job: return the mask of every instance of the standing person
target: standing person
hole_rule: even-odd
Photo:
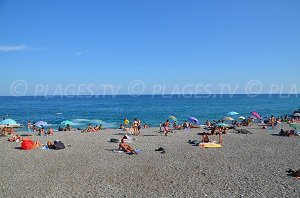
[[[127,128],[129,123],[129,121],[125,116],[124,121],[124,128]]]
[[[273,130],[276,122],[276,121],[275,117],[272,115],[271,117],[271,121],[270,119],[272,128]]]
[[[140,135],[141,125],[141,120],[139,119],[137,119],[138,125],[138,127],[137,130],[138,128],[137,135]]]
[[[136,135],[137,135],[138,131],[138,122],[136,118],[135,117],[133,124],[133,128],[134,130],[133,134]]]
[[[169,124],[170,126],[169,120],[165,120],[167,121],[164,123],[164,134],[166,137],[169,131]]]
[[[222,130],[219,130],[219,144],[222,144]]]
[[[28,132],[31,132],[31,121],[28,121],[27,126],[28,128]]]

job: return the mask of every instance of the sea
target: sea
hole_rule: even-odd
[[[106,96],[26,96],[20,97],[0,96],[0,111],[1,119],[13,119],[22,124],[26,125],[29,120],[32,122],[44,121],[54,128],[60,126],[62,121],[71,120],[76,128],[85,128],[88,124],[97,125],[101,125],[106,128],[118,128],[126,117],[130,122],[137,118],[151,126],[155,127],[169,118],[169,116],[175,116],[179,124],[192,116],[198,119],[202,124],[207,120],[218,120],[224,118],[231,111],[239,112],[239,116],[249,117],[254,110],[264,117],[268,117],[272,115],[277,116],[291,115],[294,111],[299,109],[300,101],[297,95],[258,95],[254,96],[250,95],[202,95],[150,95],[132,96],[128,95]]]

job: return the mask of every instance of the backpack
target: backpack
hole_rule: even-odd
[[[65,147],[64,143],[63,143],[60,141],[54,141],[54,146],[56,150],[63,149],[65,149]]]

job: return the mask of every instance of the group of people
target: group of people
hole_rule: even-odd
[[[54,131],[53,128],[50,128],[46,131],[43,126],[42,128],[38,129],[38,136],[47,135],[51,136],[54,135]]]
[[[141,120],[139,118],[135,118],[133,122],[131,124],[130,121],[126,118],[124,118],[124,123],[121,123],[119,129],[121,129],[128,132],[129,133],[130,133],[135,136],[141,135],[140,134],[142,126]],[[145,123],[143,126],[143,128],[150,128],[148,127],[150,126]]]
[[[8,124],[7,126],[3,127],[1,131],[1,135],[13,135],[15,133],[14,128],[9,126]]]
[[[100,126],[96,125],[94,128],[90,123],[87,128],[82,131],[83,132],[97,132],[101,130],[103,130],[103,129],[102,125],[98,125]]]

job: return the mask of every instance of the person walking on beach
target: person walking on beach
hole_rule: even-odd
[[[165,120],[167,121],[164,123],[164,134],[166,137],[169,131],[169,124],[170,126],[169,120]]]

